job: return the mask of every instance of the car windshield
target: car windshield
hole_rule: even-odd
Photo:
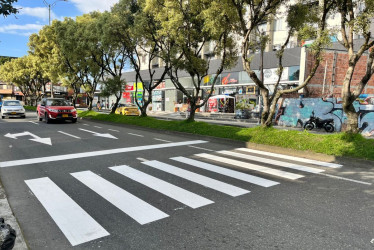
[[[132,107],[133,108],[137,106],[133,104],[132,104],[124,104],[125,107]]]
[[[51,100],[47,100],[47,106],[70,106],[70,104],[66,101],[62,99],[53,99]]]
[[[4,101],[3,106],[22,106],[20,102],[18,101]]]

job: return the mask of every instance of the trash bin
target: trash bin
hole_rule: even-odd
[[[15,243],[16,237],[16,233],[14,229],[8,224],[5,224],[5,222],[3,218],[0,218],[0,249],[3,250],[9,250],[13,249]]]

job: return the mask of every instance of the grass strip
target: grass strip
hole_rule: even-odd
[[[111,114],[102,114],[92,111],[78,111],[80,117],[87,117],[95,120],[106,121],[164,130],[183,132],[229,139],[288,148],[299,150],[308,151],[330,155],[360,158],[365,159],[374,160],[374,140],[368,139],[359,134],[336,133],[330,134],[312,134],[306,131],[280,130],[273,128],[263,128],[259,126],[252,128],[242,128],[231,126],[225,126],[210,124],[203,122],[171,121],[160,120],[150,117],[134,117]]]
[[[37,107],[33,106],[28,106],[26,105],[24,106],[25,110],[32,111],[36,111],[37,109]]]

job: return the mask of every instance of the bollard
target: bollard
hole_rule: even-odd
[[[9,250],[13,249],[15,242],[16,236],[16,232],[9,224],[5,224],[4,219],[2,218],[0,218],[0,250]]]

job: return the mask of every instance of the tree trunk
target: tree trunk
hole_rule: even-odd
[[[261,117],[260,115],[261,121],[261,126],[264,127],[269,127],[272,125],[272,121],[270,119],[270,123],[266,121],[268,121],[268,120],[270,109],[269,97],[269,93],[267,89],[261,89],[261,93],[263,105],[262,108],[262,113],[260,108]],[[261,103],[260,104],[261,106]]]
[[[121,100],[121,96],[117,97],[119,96],[116,96],[116,101],[112,108],[111,109],[110,115],[111,114],[115,114],[115,112],[118,106],[119,101]]]
[[[93,97],[89,96],[88,97],[89,102],[88,109],[90,112],[92,110],[93,102]]]
[[[358,115],[354,107],[353,102],[348,99],[350,98],[344,98],[343,101],[343,110],[347,116],[347,126],[345,130],[345,132],[352,133],[359,133],[358,122]]]
[[[190,111],[188,116],[187,121],[189,121],[193,122],[195,118],[195,115],[197,107],[196,102],[190,102]]]

